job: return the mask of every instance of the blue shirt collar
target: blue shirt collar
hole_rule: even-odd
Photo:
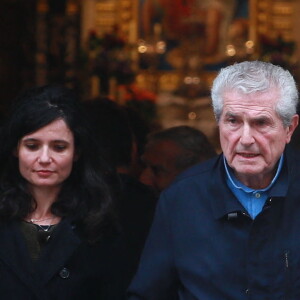
[[[279,175],[283,165],[283,154],[282,154],[279,160],[279,162],[276,173],[274,177],[271,182],[266,188],[257,190],[250,188],[241,183],[234,175],[232,171],[229,167],[225,157],[223,154],[223,159],[226,172],[228,178],[232,186],[237,189],[241,189],[246,192],[251,192],[255,191],[264,192],[270,189],[273,185],[277,179]]]

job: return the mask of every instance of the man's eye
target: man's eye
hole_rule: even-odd
[[[236,123],[236,119],[232,118],[228,119],[228,122],[231,124],[235,124]]]
[[[255,123],[259,126],[265,126],[267,124],[266,120],[259,120]]]
[[[160,169],[158,167],[154,166],[151,167],[151,168],[154,175],[156,176],[160,173]]]
[[[158,176],[164,173],[164,169],[162,167],[156,166],[151,166],[151,169],[152,171],[155,176]]]

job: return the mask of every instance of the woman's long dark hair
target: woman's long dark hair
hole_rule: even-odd
[[[0,157],[1,161],[0,174],[0,218],[4,221],[24,218],[35,209],[36,203],[28,191],[26,180],[19,174],[18,159],[14,153],[21,138],[30,133],[34,132],[58,119],[64,120],[74,136],[75,150],[79,156],[78,160],[74,162],[72,172],[63,185],[57,200],[51,207],[52,212],[56,215],[63,217],[69,217],[80,225],[89,240],[96,240],[104,234],[113,229],[113,198],[109,182],[113,177],[113,173],[102,159],[98,151],[97,144],[93,138],[90,128],[81,108],[79,102],[71,91],[61,86],[52,86],[51,85],[32,89],[17,98],[10,114],[1,131]]]

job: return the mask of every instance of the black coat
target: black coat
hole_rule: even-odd
[[[151,226],[157,201],[157,197],[149,187],[141,183],[134,177],[124,174],[119,174],[121,182],[121,196],[118,203],[117,210],[124,240],[126,243],[127,260],[129,269],[128,278],[128,286],[136,271],[145,242]]]
[[[119,238],[110,238],[104,239],[97,243],[92,245],[82,240],[76,232],[76,228],[67,220],[63,220],[55,229],[50,239],[45,247],[41,252],[40,259],[35,263],[31,260],[25,240],[22,234],[18,223],[11,223],[0,226],[0,299],[44,300],[49,299],[53,300],[60,299],[66,300],[93,299],[116,300],[123,299],[125,289],[127,280],[123,280],[126,276],[124,259],[122,246]]]

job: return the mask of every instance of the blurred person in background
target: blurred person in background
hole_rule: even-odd
[[[122,231],[127,248],[126,254],[130,268],[130,273],[128,279],[128,285],[136,270],[143,247],[151,225],[157,200],[155,193],[147,186],[141,183],[136,176],[136,166],[139,159],[137,142],[134,129],[132,123],[132,115],[128,116],[128,109],[109,99],[105,98],[99,98],[84,102],[85,110],[92,125],[94,136],[102,149],[103,155],[108,163],[117,170],[120,186],[116,203],[116,209]]]
[[[158,193],[159,193],[173,182],[177,175],[186,169],[196,164],[216,156],[216,152],[205,134],[199,130],[195,128],[187,126],[176,126],[149,134],[142,159],[144,164],[144,168],[140,176],[140,181],[145,184],[151,186]]]

